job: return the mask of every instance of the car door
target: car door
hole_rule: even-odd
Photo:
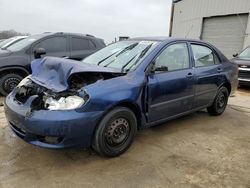
[[[194,96],[194,83],[193,70],[190,61],[189,51],[187,43],[183,42],[168,45],[156,58],[154,61],[155,64],[154,67],[155,72],[148,74],[148,83],[147,87],[148,97],[148,121],[151,122],[164,119],[183,113],[192,109],[192,107]]]
[[[70,53],[69,54],[68,41],[67,36],[55,36],[53,37],[46,38],[42,40],[41,40],[37,43],[34,46],[32,51],[34,52],[35,50],[39,48],[43,48],[46,50],[46,54],[41,56],[43,57],[47,56],[60,57],[69,57]]]
[[[194,108],[198,108],[206,106],[212,102],[217,92],[218,88],[219,80],[219,76],[223,71],[223,67],[217,55],[213,50],[212,48],[203,44],[195,43],[191,43],[191,47],[193,55],[194,68],[195,80],[195,95]]]
[[[70,58],[76,60],[81,60],[92,54],[96,51],[96,47],[95,45],[90,39],[82,37],[78,37],[72,36],[71,39],[71,49]]]

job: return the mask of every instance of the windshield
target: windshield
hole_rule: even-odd
[[[250,47],[249,47],[245,49],[238,57],[241,59],[243,59],[250,60]]]
[[[123,42],[118,42],[111,45],[99,51],[83,60],[85,63],[98,65],[100,66],[113,68],[121,70],[121,72],[127,72],[131,70],[134,70],[151,51],[156,47],[158,43],[153,41],[121,41]]]
[[[14,38],[10,38],[8,39],[3,40],[5,41],[0,42],[0,48],[1,48],[5,45],[12,41]]]
[[[23,49],[40,38],[41,37],[29,37],[24,39],[20,41],[19,41],[8,47],[7,46],[7,50],[14,51],[18,51]]]

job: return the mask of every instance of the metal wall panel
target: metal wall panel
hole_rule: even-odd
[[[240,52],[244,46],[244,42],[246,35],[245,35],[248,22],[248,13],[243,15],[221,16],[217,17],[205,18],[203,21],[203,26],[201,39],[205,41],[209,42],[214,45],[222,51],[228,58],[232,58],[232,55]]]
[[[172,36],[177,37],[185,37],[199,39],[201,38],[203,22],[204,17],[205,18],[217,16],[222,16],[239,14],[250,13],[250,0],[183,0],[175,4],[173,19]],[[246,30],[246,36],[244,42],[244,46],[250,45],[250,39],[249,35],[250,29],[250,20],[249,18]]]

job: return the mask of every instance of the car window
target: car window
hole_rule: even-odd
[[[205,46],[193,44],[191,45],[194,57],[195,63],[195,67],[212,66],[210,65],[218,64],[220,63],[219,59],[215,53],[209,48]]]
[[[86,50],[95,49],[95,47],[93,43],[91,45],[91,41],[87,39],[82,38],[78,38],[74,37],[72,39],[72,50],[75,51]]]
[[[44,48],[48,54],[48,52],[63,52],[67,51],[67,39],[64,37],[52,37],[54,38],[49,38],[42,41],[35,46],[35,49],[42,48]]]
[[[155,67],[158,68],[167,67],[168,71],[171,71],[185,69],[189,68],[189,55],[187,45],[186,43],[177,43],[179,44],[174,44],[166,48],[157,58],[155,62]]]
[[[246,48],[241,54],[240,53],[238,57],[242,59],[249,60],[250,60],[250,47]]]
[[[94,41],[89,40],[89,45],[90,49],[96,49],[96,47],[94,43],[92,42]]]

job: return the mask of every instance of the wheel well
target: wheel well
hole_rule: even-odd
[[[0,75],[6,75],[4,74],[14,73],[22,76],[23,77],[29,76],[28,75],[28,71],[22,70],[24,69],[15,68],[11,68],[9,69],[0,71]]]
[[[221,87],[226,87],[228,90],[230,96],[231,90],[231,84],[227,82],[228,83],[224,83]]]
[[[131,102],[122,102],[112,107],[109,111],[117,107],[125,107],[129,109],[135,114],[137,121],[138,129],[140,128],[141,124],[141,111],[138,105]]]

